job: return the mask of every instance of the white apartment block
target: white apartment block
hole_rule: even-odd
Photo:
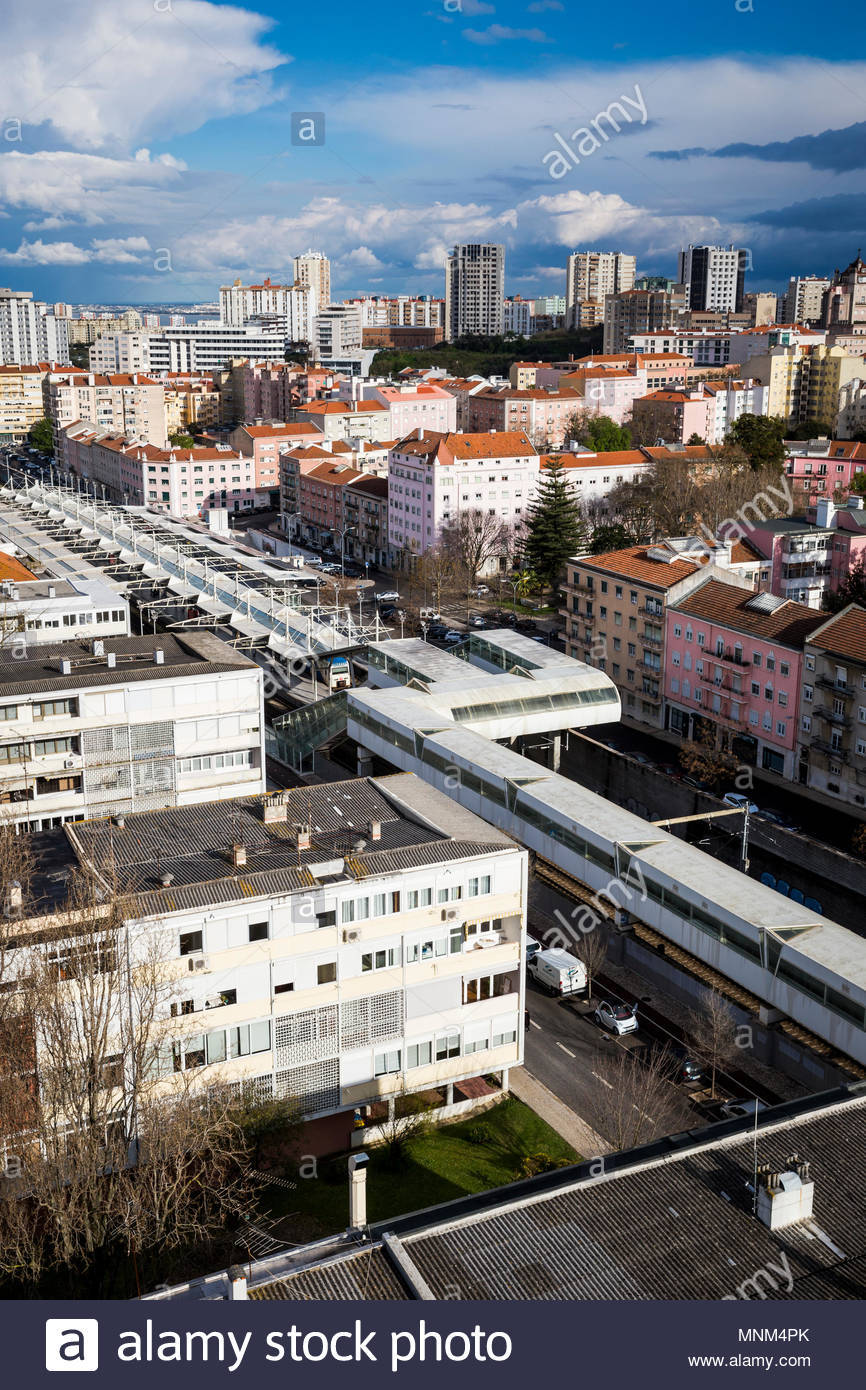
[[[466,243],[456,245],[446,261],[445,331],[448,341],[469,334],[496,336],[503,334],[504,324],[503,315],[505,267],[505,247],[498,244]]]
[[[313,317],[319,307],[315,292],[306,284],[280,285],[266,279],[260,284],[244,286],[238,279],[230,286],[220,286],[220,319],[224,324],[239,328],[258,320],[261,327],[270,326],[283,332],[287,343],[307,342],[311,339]]]
[[[90,421],[100,429],[117,432],[164,447],[167,443],[167,420],[165,387],[160,380],[140,373],[106,375],[72,370],[64,372],[53,371],[47,376],[48,412],[58,438],[64,428],[78,421]]]
[[[66,863],[111,867],[123,894],[135,893],[136,915],[126,923],[133,960],[160,953],[166,966],[166,995],[156,1036],[167,1095],[179,1074],[196,1087],[245,1083],[260,1097],[292,1098],[304,1119],[345,1114],[347,1148],[356,1113],[403,1094],[441,1087],[448,1105],[459,1082],[495,1071],[507,1089],[509,1069],[522,1060],[527,853],[509,838],[411,775],[396,775],[306,788],[220,805],[164,810],[68,827]]]
[[[319,310],[314,320],[312,344],[316,361],[326,365],[360,352],[362,348],[362,315],[358,305],[332,305]]]
[[[717,312],[740,312],[743,304],[745,268],[747,253],[733,246],[725,247],[704,245],[700,246],[690,245],[679,253],[678,280],[686,288],[686,304],[689,309]]]
[[[55,316],[50,306],[43,302],[34,301],[32,291],[14,291],[8,288],[0,288],[0,364],[29,364],[41,362],[66,363],[69,357],[67,318]]]
[[[603,306],[605,295],[631,290],[634,286],[636,271],[636,256],[618,252],[587,251],[571,253],[567,259],[566,282],[566,301],[565,310],[568,327],[582,326],[580,307],[584,302]]]
[[[142,329],[141,331],[122,331],[100,332],[89,350],[89,365],[92,372],[106,375],[146,373],[169,370],[171,355],[167,340],[161,330]]]
[[[111,637],[42,646],[6,666],[0,684],[0,799],[16,825],[34,830],[52,828],[66,821],[255,794],[264,790],[262,670],[208,632],[149,638]]]
[[[526,337],[532,336],[535,329],[535,317],[534,302],[517,297],[505,299],[503,306],[503,332]]]
[[[781,305],[780,322],[787,324],[820,324],[822,317],[824,296],[831,283],[829,277],[813,276],[791,277]]]
[[[483,433],[434,433],[402,439],[389,455],[389,544],[397,562],[421,555],[436,545],[443,525],[456,520],[462,512],[478,511],[494,515],[510,526],[523,519],[538,482],[539,456],[523,430]],[[484,572],[499,569],[499,557],[492,557]]]
[[[705,442],[709,444],[721,444],[731,427],[742,414],[764,415],[768,413],[769,388],[754,379],[734,380],[729,378],[721,382],[705,383],[703,389],[706,394],[712,394],[715,399],[715,411],[710,420],[709,432]]]
[[[20,659],[34,646],[65,641],[130,635],[129,602],[123,594],[99,581],[76,576],[71,579],[55,578],[0,582],[0,648],[6,659]]]
[[[344,301],[348,306],[360,308],[362,327],[406,326],[417,327],[444,327],[444,299],[427,296],[379,296],[373,295]]]
[[[286,332],[282,325],[258,324],[232,325],[214,321],[205,321],[197,324],[131,333],[101,335],[90,350],[90,366],[93,371],[110,374],[117,372],[211,372],[243,358],[263,362],[285,362]]]
[[[315,298],[311,310],[313,314],[322,310],[331,304],[331,270],[329,258],[319,251],[310,250],[294,258],[293,268],[295,280],[312,291]]]

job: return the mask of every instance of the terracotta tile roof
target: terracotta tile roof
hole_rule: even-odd
[[[457,458],[492,458],[529,455],[536,455],[536,450],[523,430],[467,433],[427,431],[420,440],[415,432],[396,444],[395,448],[401,452],[425,457],[438,452],[440,446]]]
[[[246,425],[239,426],[252,438],[263,437],[284,437],[296,435],[322,434],[320,430],[314,425],[308,422],[288,422],[279,424],[258,426]]]
[[[620,467],[641,464],[648,468],[650,462],[640,449],[604,452],[597,454],[578,454],[567,451],[560,454],[554,453],[542,456],[542,467],[547,466],[554,460],[558,461],[567,469],[609,467],[615,469]]]
[[[356,479],[351,480],[352,491],[359,491],[378,498],[388,498],[388,478],[370,474],[362,474]]]
[[[21,581],[34,580],[38,577],[14,557],[4,552],[0,552],[0,581]]]
[[[649,558],[648,552],[652,547],[634,546],[621,550],[583,557],[575,562],[580,568],[627,578],[662,589],[669,589],[686,577],[694,574],[697,567],[706,562],[706,554],[697,556],[698,564],[688,560],[675,560],[671,562]]]
[[[826,621],[812,633],[809,639],[810,644],[835,655],[858,662],[866,663],[866,609],[852,604]]]
[[[365,475],[350,466],[339,461],[332,461],[321,464],[305,473],[306,479],[343,486],[354,482]]]
[[[753,592],[736,587],[719,579],[711,578],[693,593],[672,606],[675,611],[721,625],[740,632],[800,649],[807,638],[824,620],[822,614],[806,605],[789,600],[772,612],[762,612],[748,607],[757,597]]]

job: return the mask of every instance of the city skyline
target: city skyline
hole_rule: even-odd
[[[339,0],[332,15],[339,44],[322,43],[312,12],[283,23],[267,6],[132,0],[91,6],[87,32],[53,0],[40,0],[10,20],[6,50],[21,60],[9,65],[0,131],[0,283],[33,288],[52,301],[198,301],[235,276],[287,278],[293,257],[316,245],[333,259],[333,293],[442,293],[446,252],[458,241],[502,242],[506,248],[509,292],[532,296],[562,288],[568,252],[608,244],[636,254],[639,273],[674,275],[677,252],[689,242],[744,246],[752,253],[746,288],[782,289],[790,274],[826,274],[847,263],[859,242],[864,154],[857,96],[864,64],[837,61],[833,3],[810,57],[801,56],[796,5],[782,27],[748,0],[732,0],[727,13],[642,36],[638,56],[627,13],[614,31],[601,13],[573,25],[562,0],[431,0],[429,9],[409,14],[389,5],[372,55],[363,18]],[[129,70],[139,76],[130,101]]]

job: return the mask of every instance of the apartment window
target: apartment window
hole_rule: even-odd
[[[779,691],[777,696],[779,705],[783,707],[786,707],[788,703],[788,697],[787,693]]]
[[[680,638],[682,634],[682,629],[680,624],[675,624],[673,630],[675,638]]]
[[[761,667],[762,663],[762,658],[761,654],[757,652],[753,652],[752,656],[752,660],[753,664],[756,668]]]
[[[374,1073],[376,1077],[399,1072],[401,1068],[401,1049],[390,1049],[385,1051],[374,1054]]]
[[[460,1040],[459,1033],[455,1031],[436,1036],[436,1061],[460,1056]]]
[[[786,721],[777,721],[776,726],[776,732],[779,737],[786,737]]]
[[[618,599],[622,599],[623,595],[623,587],[620,585],[615,585],[615,597]]]
[[[754,696],[760,696],[760,686],[759,682],[753,681],[750,683],[751,693]]]
[[[815,659],[813,655],[807,654],[804,659],[805,668],[811,671],[815,671]]]
[[[31,712],[34,720],[65,715],[77,716],[78,710],[77,701],[73,699],[46,701],[33,704]]]
[[[600,582],[600,591],[606,595],[608,591],[608,583],[605,579]]]
[[[697,632],[697,643],[699,647],[703,648],[705,644],[705,634],[702,632]]]
[[[470,878],[468,885],[468,896],[473,897],[481,895],[489,894],[491,890],[491,878],[488,874],[479,878]]]
[[[811,716],[805,714],[802,719],[802,727],[805,732],[811,732]]]
[[[433,1043],[429,1040],[427,1041],[407,1045],[406,1052],[407,1056],[406,1063],[407,1069],[412,1069],[421,1066],[430,1064],[432,1060]]]
[[[269,935],[268,922],[264,921],[253,923],[249,925],[249,942],[256,942],[268,939]]]
[[[437,896],[439,904],[450,901],[454,901],[462,898],[462,885],[452,885],[451,888],[447,887],[439,890]]]
[[[766,660],[766,668],[771,671],[775,670],[775,658],[771,655],[768,654]]]
[[[183,956],[203,951],[203,932],[199,930],[179,934],[179,954]]]
[[[331,928],[336,926],[336,910],[325,910],[316,913],[317,927],[319,929]]]
[[[362,972],[366,972],[390,968],[399,963],[399,953],[397,948],[392,947],[361,954]]]
[[[813,702],[813,687],[810,685],[805,685],[803,689],[803,698],[805,702]]]
[[[332,961],[321,964],[317,966],[317,985],[336,982],[337,976],[337,968],[336,961]]]
[[[636,605],[638,600],[637,590],[630,590],[630,602],[632,605]]]
[[[780,674],[783,678],[789,676],[790,672],[790,668],[789,663],[785,662],[780,662]]]
[[[0,721],[11,721],[16,719],[18,715],[18,709],[17,705],[0,705]]]

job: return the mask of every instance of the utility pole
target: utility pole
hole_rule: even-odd
[[[741,857],[741,871],[746,875],[749,869],[748,846],[748,840],[750,817],[750,810],[748,800],[744,809],[743,834],[742,834]]]

